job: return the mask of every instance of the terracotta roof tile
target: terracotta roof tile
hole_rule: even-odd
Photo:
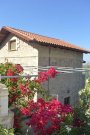
[[[69,43],[62,40],[56,39],[57,38],[52,38],[44,36],[37,34],[33,34],[35,33],[28,32],[21,30],[9,27],[3,27],[0,32],[0,41],[2,41],[7,34],[10,33],[11,33],[25,40],[31,42],[29,41],[34,41],[47,44],[49,45],[53,45],[59,47],[63,47],[64,48],[73,50],[78,51],[85,53],[90,53],[90,51],[87,50],[75,45]],[[3,35],[5,36],[2,36]]]

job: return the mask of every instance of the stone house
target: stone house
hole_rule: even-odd
[[[82,67],[83,59],[83,53],[90,53],[90,51],[84,49],[74,45],[58,39],[46,37],[47,36],[43,36],[29,32],[9,27],[3,27],[0,32],[0,63],[2,63],[6,61],[16,63],[27,66],[54,66],[67,67],[80,68]],[[83,88],[84,84],[84,75],[81,73],[78,72],[74,74],[62,74],[62,73],[54,79],[50,79],[47,84],[46,82],[45,85],[45,86],[48,90],[49,94],[56,96],[62,103],[69,103],[73,105],[77,103],[78,99],[78,91]],[[37,74],[37,70],[33,70],[33,74]]]

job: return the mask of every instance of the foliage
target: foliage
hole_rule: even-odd
[[[86,80],[86,84],[84,89],[83,89],[79,92],[80,98],[80,102],[81,106],[85,108],[87,110],[89,108],[90,104],[90,78]]]
[[[31,117],[27,123],[27,124],[33,128],[35,133],[38,135],[50,135],[57,130],[60,129],[61,123],[63,123],[64,122],[66,118],[69,114],[70,112],[72,115],[73,111],[73,110],[71,106],[67,105],[62,105],[58,100],[54,99],[51,100],[47,102],[43,99],[41,98],[39,99],[38,99],[37,103],[36,103],[32,101],[28,102],[28,106],[27,106],[23,108],[21,108],[21,113],[25,115],[26,116],[31,116]]]
[[[26,107],[28,105],[28,101],[33,101],[34,96],[36,92],[42,97],[46,100],[47,98],[45,89],[42,87],[41,83],[48,80],[48,78],[54,78],[57,73],[55,69],[54,68],[50,68],[47,72],[40,72],[38,78],[36,78],[33,80],[31,80],[31,77],[27,75],[26,77],[21,77],[22,73],[23,75],[23,69],[21,65],[19,64],[6,63],[4,64],[0,64],[0,71],[1,75],[5,76],[8,75],[6,76],[11,76],[11,78],[6,78],[1,80],[1,82],[7,86],[9,90],[9,105],[10,107],[14,107],[18,109],[17,110],[15,113],[14,122],[15,120],[14,125],[15,129],[20,129],[21,125],[22,117],[19,116],[21,115],[18,110],[22,107]],[[12,79],[12,76],[21,76],[19,77],[17,78],[13,77]]]
[[[59,131],[58,129],[53,135],[90,135],[90,80],[89,78],[86,82],[85,88],[79,92],[79,94],[80,104],[79,104],[74,108],[73,115],[70,114],[70,117],[68,114],[67,119],[68,120],[64,122],[61,127]]]
[[[86,117],[84,111],[79,108],[74,108],[74,110],[71,106],[67,105],[62,105],[58,100],[54,99],[51,100],[47,102],[46,101],[42,99],[38,99],[37,103],[35,103],[32,101],[28,102],[28,105],[25,107],[20,109],[22,114],[26,116],[30,116],[29,121],[28,119],[27,125],[31,126],[36,134],[37,135],[89,135],[90,133],[90,126],[88,122],[89,119],[86,119]]]
[[[84,124],[81,129],[83,132],[83,134],[88,135],[90,134],[90,78],[86,80],[86,84],[84,89],[83,89],[79,92],[80,100],[80,107],[79,105],[76,111],[79,118],[80,119],[82,120]]]
[[[89,63],[85,63],[83,66],[83,68],[88,69],[90,70],[90,61]],[[90,78],[90,71],[86,71],[88,72],[85,72],[85,76],[87,79]]]
[[[7,129],[3,127],[0,125],[0,135],[14,135],[14,129]]]
[[[1,79],[1,82],[7,86],[9,91],[9,106],[17,106],[15,107],[23,106],[27,104],[27,100],[29,100],[33,99],[34,95],[36,92],[42,95],[43,96],[44,96],[46,92],[44,88],[40,85],[41,84],[37,82],[39,82],[39,78],[34,80],[31,80],[31,77],[27,75],[27,77],[21,77],[21,75],[23,74],[23,69],[21,65],[19,64],[6,63],[4,64],[0,64],[0,74],[4,76],[4,75],[11,76],[20,76],[20,77],[16,78],[7,78]]]
[[[28,119],[27,125],[33,128],[35,134],[38,135],[89,135],[90,133],[90,80],[89,78],[84,89],[79,92],[80,98],[80,105],[74,108],[68,105],[63,105],[57,100],[53,98],[48,98],[48,101],[47,99],[47,95],[41,84],[46,81],[50,78],[54,78],[57,74],[57,72],[53,67],[48,70],[45,72],[39,72],[39,76],[33,80],[32,81],[30,76],[25,77],[21,77],[22,73],[23,75],[23,70],[22,66],[18,64],[6,63],[4,64],[0,64],[0,73],[1,75],[14,76],[20,76],[20,77],[16,78],[12,78],[2,79],[1,82],[5,84],[8,87],[9,91],[9,106],[13,106],[16,107],[14,119],[14,125],[15,131],[21,132],[20,131],[22,118],[27,117]],[[40,94],[41,98],[38,98],[37,102],[34,102],[33,97],[36,92]],[[4,135],[8,135],[10,134],[6,134]]]

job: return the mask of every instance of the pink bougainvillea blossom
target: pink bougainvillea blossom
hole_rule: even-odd
[[[40,83],[47,81],[48,81],[49,78],[55,78],[55,76],[59,73],[54,69],[56,68],[52,67],[45,72],[39,72],[38,80],[37,78],[36,81]]]
[[[19,73],[23,72],[23,68],[20,64],[16,64],[15,67],[16,68],[18,73]]]
[[[61,104],[58,100],[54,99],[53,99],[50,101],[46,102],[44,99],[40,98],[41,99],[38,99],[37,103],[32,102],[34,101],[30,101],[28,102],[28,106],[25,108],[21,108],[21,112],[22,114],[27,116],[31,116],[31,117],[28,122],[27,124],[32,126],[32,129],[33,127],[35,133],[37,133],[37,135],[44,135],[48,134],[50,135],[55,131],[60,128],[60,124],[63,122],[64,122],[65,115],[66,117],[68,114],[73,112],[73,110],[71,106],[65,106]]]

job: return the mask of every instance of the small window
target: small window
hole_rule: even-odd
[[[70,105],[70,97],[66,97],[65,99],[64,97],[64,105]]]
[[[16,49],[16,40],[13,40],[9,42],[8,46],[8,50],[13,51],[17,50]]]

